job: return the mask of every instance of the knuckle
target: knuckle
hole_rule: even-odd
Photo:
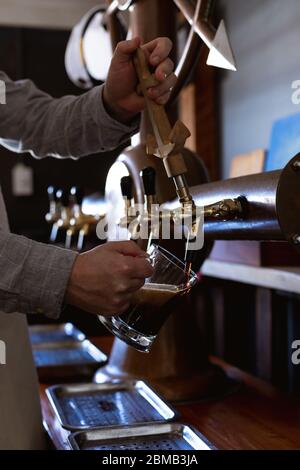
[[[122,267],[122,274],[127,275],[129,275],[131,272],[131,266],[128,261],[124,261]]]
[[[122,50],[126,41],[122,41],[118,42],[118,43],[115,50],[117,51],[115,52],[118,52]]]
[[[141,265],[140,273],[142,278],[146,278],[153,274],[153,270],[150,264],[148,262],[147,264],[145,263],[142,267]]]
[[[118,293],[122,294],[127,292],[128,290],[128,286],[126,282],[121,282],[118,287]]]
[[[129,274],[130,270],[130,265],[128,261],[127,261],[124,256],[124,259],[121,259],[120,262],[116,265],[115,270],[116,277],[117,279],[116,284],[123,280],[124,278],[124,276],[126,276]]]

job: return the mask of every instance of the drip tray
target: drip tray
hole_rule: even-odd
[[[146,426],[135,426],[116,429],[104,430],[94,430],[83,432],[78,432],[70,435],[69,438],[70,447],[74,450],[120,451],[118,450],[131,451],[143,450],[148,451],[199,450],[210,450],[214,448],[202,435],[191,427],[185,424],[175,423],[167,423],[165,424],[150,424]]]
[[[41,344],[50,343],[57,343],[55,342],[64,343],[68,343],[73,342],[82,341],[86,339],[85,335],[79,330],[71,323],[67,323],[65,324],[35,325],[29,327],[30,340],[33,347]]]
[[[125,426],[129,426],[138,424],[166,422],[175,419],[177,413],[147,385],[142,381],[128,381],[124,382],[102,384],[60,385],[51,387],[47,389],[47,395],[54,410],[64,428],[71,430],[89,430],[92,428],[105,428]]]
[[[40,380],[47,380],[57,378],[92,377],[95,371],[107,361],[107,356],[89,341],[85,340],[80,342],[74,342],[68,343],[62,342],[39,344],[35,345],[33,349],[33,356]]]

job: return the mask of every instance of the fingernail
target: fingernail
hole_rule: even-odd
[[[159,63],[160,62],[160,58],[158,56],[154,56],[151,60],[152,64],[155,65]]]

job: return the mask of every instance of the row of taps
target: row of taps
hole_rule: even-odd
[[[124,205],[124,216],[116,222],[119,227],[127,230],[130,238],[136,240],[142,226],[151,227],[148,241],[150,245],[152,238],[160,238],[161,223],[165,217],[176,225],[185,224],[189,217],[193,227],[188,237],[195,236],[199,228],[197,225],[201,222],[198,209],[193,203],[182,205],[177,209],[171,211],[159,212],[158,219],[155,210],[158,205],[156,190],[156,172],[151,166],[142,170],[140,174],[144,189],[144,209],[137,211],[133,191],[133,180],[131,176],[124,176],[120,182]],[[48,190],[49,204],[49,211],[46,215],[46,221],[52,225],[50,243],[57,243],[58,233],[63,234],[65,247],[70,249],[76,240],[77,251],[82,251],[86,239],[90,234],[94,234],[98,223],[105,218],[107,214],[95,215],[89,215],[83,212],[82,208],[84,196],[83,192],[80,188],[73,186],[70,191],[59,189],[49,186]],[[242,212],[241,200],[226,199],[202,208],[202,220],[231,220],[241,216]],[[153,217],[157,223],[153,224]]]
[[[125,216],[121,218],[118,224],[121,228],[128,228],[131,238],[136,239],[141,231],[141,227],[146,227],[146,232],[148,235],[148,246],[153,238],[160,239],[162,227],[161,223],[165,220],[172,222],[173,232],[176,225],[181,231],[185,225],[187,230],[185,235],[187,244],[199,234],[199,230],[203,230],[204,221],[223,221],[232,220],[241,217],[243,212],[242,201],[239,199],[226,199],[206,206],[201,208],[195,205],[192,199],[189,203],[184,203],[175,209],[169,210],[168,205],[160,207],[158,203],[156,191],[156,171],[151,167],[147,167],[142,170],[140,174],[144,189],[144,205],[140,212],[137,211],[133,193],[133,180],[131,176],[126,176],[121,179],[121,190],[124,201]]]
[[[50,240],[51,243],[56,243],[58,238],[58,234],[61,233],[65,235],[65,247],[70,249],[73,245],[74,240],[77,236],[77,241],[76,245],[78,251],[82,251],[86,239],[95,228],[101,217],[97,215],[88,215],[82,212],[83,192],[81,189],[74,186],[69,191],[65,189],[58,189],[50,185],[47,190],[49,199],[49,211],[46,215],[46,221],[52,225]]]

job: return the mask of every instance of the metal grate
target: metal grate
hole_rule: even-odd
[[[57,348],[53,349],[33,349],[34,362],[37,367],[57,365],[63,365],[86,364],[87,362],[94,363],[95,360],[91,354],[87,350],[76,348]]]
[[[32,344],[45,343],[60,342],[64,342],[69,341],[74,339],[73,335],[67,334],[65,331],[61,330],[51,330],[53,331],[35,332],[31,332],[30,335],[30,339]]]
[[[174,433],[166,434],[162,436],[137,437],[120,440],[114,440],[114,442],[104,442],[100,444],[94,443],[86,443],[82,448],[82,450],[95,450],[99,451],[118,450],[130,451],[143,450],[151,450],[153,451],[164,450],[168,451],[173,450],[193,450],[193,447],[189,445],[187,441],[178,434]]]
[[[63,396],[59,398],[59,403],[66,420],[70,426],[86,426],[93,427],[117,425],[128,425],[136,423],[147,422],[160,421],[162,418],[161,414],[142,396],[135,390],[125,390],[120,390],[105,392],[104,391],[86,394]]]

